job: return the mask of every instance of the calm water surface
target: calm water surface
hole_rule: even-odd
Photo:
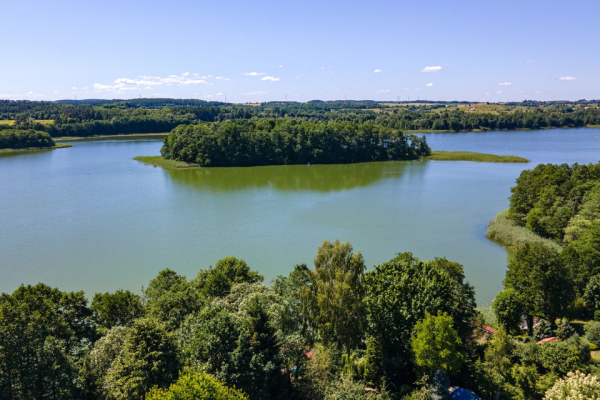
[[[364,254],[368,267],[391,259],[398,252],[410,251],[422,259],[445,256],[464,265],[467,279],[476,286],[479,303],[489,302],[501,288],[507,261],[507,251],[484,238],[486,226],[496,213],[508,207],[511,187],[521,171],[542,163],[587,163],[600,161],[600,129],[572,129],[525,132],[497,132],[427,135],[433,150],[461,150],[520,155],[533,161],[528,164],[501,164],[462,162],[394,162],[341,165],[290,166],[185,170],[164,170],[132,161],[133,156],[158,154],[162,142],[158,139],[76,141],[72,148],[0,157],[0,292],[11,292],[21,284],[42,282],[67,290],[85,290],[90,298],[95,292],[122,289],[138,290],[166,267],[190,277],[225,256],[236,255],[264,274],[267,282],[279,274],[287,274],[297,262],[311,264],[317,248],[325,239],[349,241]]]

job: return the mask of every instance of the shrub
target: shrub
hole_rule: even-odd
[[[566,320],[561,322],[558,326],[556,330],[556,337],[562,340],[565,340],[569,338],[575,334],[575,330],[571,324],[567,321]]]
[[[546,320],[540,320],[538,324],[534,327],[534,332],[533,336],[536,341],[539,341],[546,338],[551,337],[553,336],[553,332],[550,323]]]
[[[600,400],[600,381],[596,376],[586,375],[578,371],[574,372],[569,372],[566,378],[558,380],[551,389],[546,392],[544,399],[548,400],[585,399],[590,400]]]
[[[597,346],[600,346],[600,322],[594,322],[588,327],[587,332],[585,337],[587,341]]]

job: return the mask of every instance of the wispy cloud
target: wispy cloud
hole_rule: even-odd
[[[229,81],[232,80],[232,79],[224,77],[217,76],[216,79],[219,80]]]
[[[181,75],[171,75],[164,78],[156,76],[139,76],[135,79],[123,78],[116,79],[111,85],[96,83],[93,86],[96,91],[101,92],[107,91],[110,92],[118,92],[130,90],[149,89],[157,86],[164,85],[171,86],[175,85],[179,86],[199,84],[211,85],[206,80],[195,77],[190,77],[188,72]],[[75,86],[72,90],[76,90]]]
[[[534,63],[537,61],[535,60],[527,60],[524,62],[529,63]]]
[[[513,84],[509,82],[502,82],[504,83],[499,83],[498,86],[510,86]]]
[[[439,71],[444,67],[440,66],[426,66],[425,68],[420,71],[421,72],[437,72]]]
[[[278,78],[270,76],[266,76],[260,79],[263,81],[278,81],[281,79],[279,78]]]
[[[251,91],[253,92],[244,93],[244,95],[261,95],[266,94],[269,92],[259,91]]]
[[[9,99],[24,99],[39,98],[43,98],[47,96],[41,94],[37,94],[32,91],[30,91],[25,94],[0,94],[0,98]]]
[[[426,87],[432,87],[433,85],[433,83],[430,83],[426,84]]]
[[[389,90],[379,90],[375,93],[381,94],[384,93],[388,93],[391,91]]]
[[[560,77],[559,80],[564,81],[570,81],[578,79],[576,77],[566,76],[564,77]]]
[[[279,68],[283,68],[283,65],[279,65]]]
[[[497,91],[494,93],[499,94],[503,93],[501,92],[503,91]]]
[[[248,76],[259,76],[266,75],[266,73],[262,72],[244,72],[243,75]]]
[[[379,73],[383,71],[381,69],[377,69],[372,72],[377,73]]]

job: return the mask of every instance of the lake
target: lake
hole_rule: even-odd
[[[508,207],[511,187],[521,171],[542,163],[587,163],[600,161],[600,128],[514,132],[509,131],[426,135],[433,150],[463,150],[523,156],[533,161],[528,164],[500,164],[467,162],[415,161],[328,165],[166,170],[133,161],[134,156],[159,154],[161,139],[143,139],[72,141],[72,148],[0,156],[0,292],[12,292],[21,284],[43,282],[64,290],[84,290],[90,299],[94,293],[126,288],[137,292],[166,267],[190,277],[221,258],[233,255],[246,260],[252,268],[264,274],[266,283],[279,274],[288,274],[295,264],[306,263],[311,267],[317,248],[325,239],[348,241],[364,255],[368,267],[390,260],[396,253],[408,251],[423,259],[442,257],[464,264],[467,279],[476,287],[478,303],[489,303],[501,288],[507,264],[507,251],[484,237],[487,224],[498,212]]]

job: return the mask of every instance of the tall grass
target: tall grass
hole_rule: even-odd
[[[497,214],[495,218],[489,223],[486,235],[488,238],[503,246],[513,250],[517,250],[524,246],[527,243],[540,242],[559,251],[561,251],[563,247],[554,241],[544,238],[536,234],[525,227],[519,226],[512,220],[508,218],[508,210],[504,210]]]
[[[198,165],[169,159],[166,159],[161,156],[138,156],[133,159],[140,162],[145,164],[150,165],[157,167],[170,168],[182,169],[189,168],[198,168]]]
[[[530,161],[522,157],[510,155],[497,155],[493,154],[464,151],[432,151],[430,155],[422,158],[425,160],[452,161],[466,161],[485,162],[508,163],[526,163]]]

